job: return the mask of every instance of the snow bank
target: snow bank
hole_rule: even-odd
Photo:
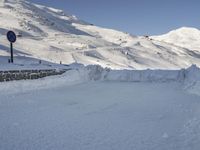
[[[198,95],[200,95],[200,67],[199,69],[196,65],[192,65],[191,67],[186,70],[185,71],[185,77],[184,84],[184,88],[190,92],[191,93]]]
[[[17,92],[24,92],[32,90],[48,89],[49,88],[61,87],[64,85],[70,85],[77,84],[85,82],[94,81],[105,81],[128,82],[178,82],[183,83],[184,89],[185,89],[192,93],[200,95],[200,68],[194,65],[187,69],[177,70],[113,70],[96,65],[90,65],[85,67],[81,66],[79,68],[75,68],[63,74],[58,76],[48,77],[41,79],[36,80],[16,81],[4,83],[0,83],[0,93]]]
[[[88,79],[90,80],[94,80],[113,81],[134,82],[160,82],[179,81],[183,81],[184,79],[184,70],[142,70],[116,70],[104,69],[100,66],[94,66],[90,65],[92,66],[87,66],[86,69],[88,73]]]
[[[88,66],[84,69],[86,69],[88,73],[88,80],[93,80],[112,81],[132,82],[179,82],[183,84],[183,88],[193,94],[200,95],[200,69],[196,65],[192,65],[191,67],[187,69],[177,70],[117,70],[103,69],[102,67],[98,66]]]

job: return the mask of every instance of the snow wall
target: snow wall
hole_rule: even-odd
[[[197,94],[200,93],[200,68],[194,65],[187,69],[177,70],[112,70],[95,65],[91,65],[84,67],[85,66],[72,67],[72,69],[61,75],[57,76],[47,77],[42,79],[34,80],[19,81],[15,81],[0,83],[0,92],[4,93],[13,92],[25,92],[30,90],[34,90],[47,89],[53,87],[60,87],[68,85],[73,85],[85,82],[101,81],[105,81],[128,82],[178,82],[182,84],[184,89],[188,90],[193,93]]]
[[[175,70],[117,70],[103,69],[102,67],[98,66],[88,66],[84,69],[86,74],[87,80],[92,81],[90,80],[96,81],[94,80],[108,81],[129,82],[178,82],[182,84],[183,89],[188,91],[193,94],[200,95],[200,69],[195,65],[193,65],[187,69]]]
[[[104,69],[100,66],[87,66],[85,69],[86,75],[88,76],[88,80],[93,80],[112,81],[131,82],[163,82],[176,81],[180,81],[180,82],[184,80],[187,71],[183,69],[184,70],[116,70]]]

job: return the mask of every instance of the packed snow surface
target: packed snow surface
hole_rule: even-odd
[[[97,66],[90,66],[77,69],[73,69],[60,76],[55,76],[37,80],[27,81],[17,81],[2,83],[0,85],[0,149],[7,150],[27,150],[56,150],[70,149],[75,150],[79,149],[86,150],[109,150],[111,149],[120,150],[124,149],[129,150],[138,150],[142,149],[155,150],[199,150],[200,144],[200,114],[200,95],[189,93],[195,89],[196,82],[200,81],[199,75],[200,69],[195,66],[188,68],[190,69],[169,71],[155,70],[133,71],[127,70],[115,71]]]

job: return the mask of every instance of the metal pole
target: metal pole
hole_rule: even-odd
[[[11,63],[15,62],[13,60],[13,45],[14,44],[10,43],[11,55]]]

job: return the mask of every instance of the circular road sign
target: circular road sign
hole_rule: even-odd
[[[17,40],[16,35],[13,31],[8,31],[7,33],[7,37],[8,41],[10,41],[12,43],[16,42],[16,38]]]

